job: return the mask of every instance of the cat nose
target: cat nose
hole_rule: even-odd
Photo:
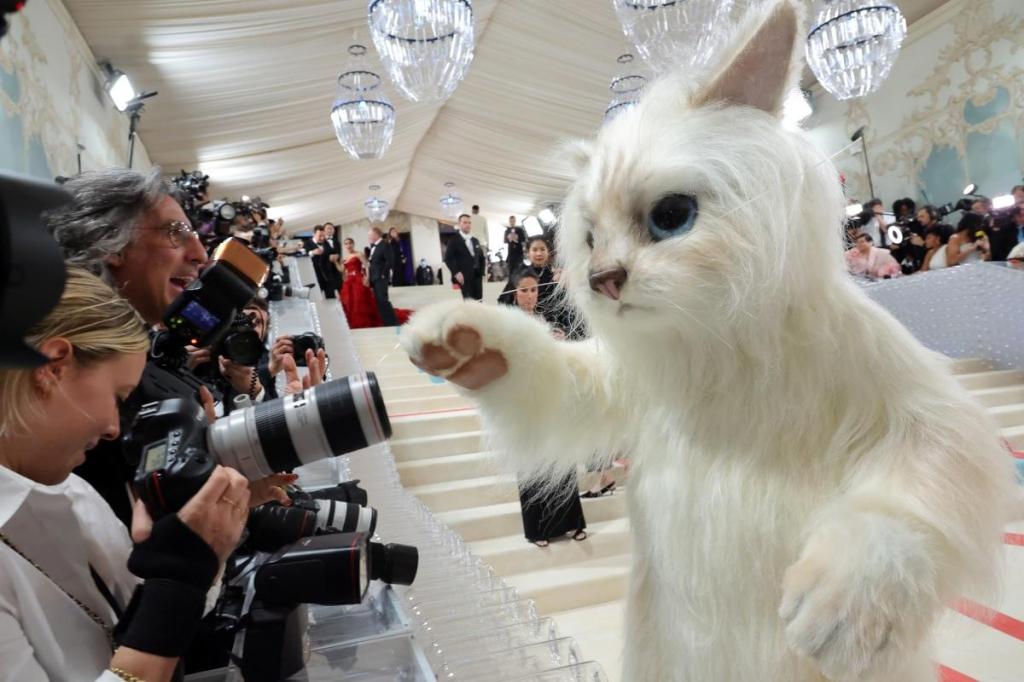
[[[627,279],[627,273],[625,269],[620,266],[596,271],[590,271],[589,281],[591,289],[606,296],[615,301],[619,300],[620,296],[620,291]]]

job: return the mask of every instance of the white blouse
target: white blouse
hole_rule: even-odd
[[[97,614],[111,627],[117,619],[111,607],[101,594],[89,570],[91,564],[122,609],[127,604],[138,581],[125,567],[132,545],[126,529],[91,485],[74,475],[58,486],[42,486],[0,465],[0,530],[21,552],[44,569],[49,578],[7,546],[0,542],[0,682],[78,681],[95,680],[115,682],[121,679],[107,670],[112,652],[106,632],[57,586],[54,581]]]

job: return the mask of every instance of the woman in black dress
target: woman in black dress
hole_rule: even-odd
[[[519,484],[524,532],[526,539],[540,547],[546,547],[551,539],[571,532],[573,540],[581,541],[587,538],[585,519],[578,494],[577,478],[573,471],[553,488],[540,484]],[[515,304],[530,315],[540,315],[537,309],[539,279],[530,268],[526,268],[514,274],[511,281]],[[553,334],[557,338],[564,338],[564,333],[557,329]]]

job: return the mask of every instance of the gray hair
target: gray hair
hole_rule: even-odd
[[[62,249],[66,263],[84,268],[98,275],[107,276],[106,259],[124,249],[133,239],[134,229],[145,213],[151,209],[166,195],[181,203],[179,191],[160,178],[160,169],[155,167],[145,174],[135,171],[115,168],[82,173],[68,180],[62,187],[72,195],[71,202],[44,215],[45,224]]]

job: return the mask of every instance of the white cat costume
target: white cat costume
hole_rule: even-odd
[[[625,642],[625,682],[816,682],[827,679],[883,682],[935,682],[929,634],[944,606],[959,594],[981,594],[992,584],[1014,483],[1011,461],[989,419],[939,364],[943,362],[848,281],[840,245],[843,202],[836,169],[804,135],[784,130],[778,118],[785,96],[797,82],[803,38],[800,2],[780,0],[753,14],[735,34],[744,38],[703,87],[675,78],[656,82],[639,106],[605,126],[594,143],[575,147],[579,175],[566,200],[558,242],[567,290],[590,324],[593,339],[579,343],[556,342],[542,323],[513,309],[454,301],[419,311],[403,331],[402,344],[416,364],[461,386],[477,403],[494,447],[520,469],[555,473],[588,461],[594,452],[630,452],[633,462],[628,498],[634,542]]]

